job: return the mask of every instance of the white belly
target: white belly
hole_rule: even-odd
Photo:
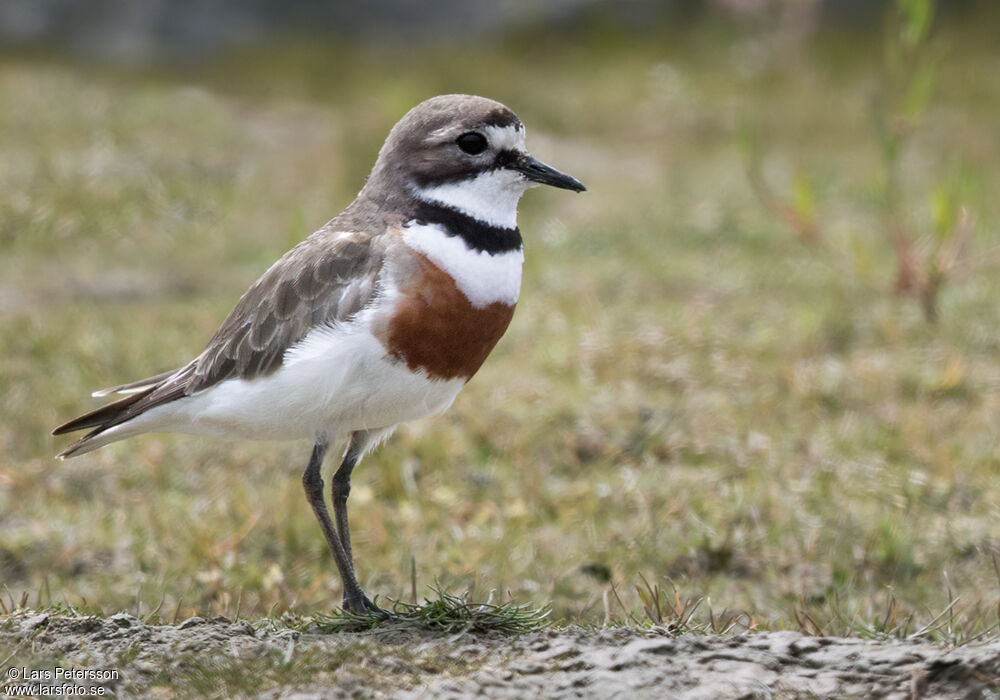
[[[333,440],[354,431],[390,428],[399,423],[442,412],[449,407],[465,383],[461,378],[443,381],[428,379],[422,372],[412,373],[404,363],[391,360],[377,339],[357,324],[336,325],[314,330],[288,352],[281,367],[270,375],[250,380],[230,379],[195,395],[153,409],[131,421],[131,426],[145,432],[181,432],[235,438],[275,440],[309,438],[324,435]]]

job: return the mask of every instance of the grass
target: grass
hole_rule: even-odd
[[[396,632],[411,629],[439,631],[445,633],[488,633],[521,634],[545,628],[549,610],[516,604],[512,600],[505,603],[492,603],[492,593],[486,602],[470,602],[468,594],[456,596],[434,587],[432,597],[425,598],[423,603],[392,601],[389,610],[355,612],[339,609],[327,614],[319,613],[309,621],[310,626],[324,633],[373,630]]]
[[[937,325],[927,325],[914,303],[891,296],[892,253],[877,235],[879,159],[866,116],[878,43],[871,37],[822,36],[793,51],[767,33],[704,27],[689,33],[653,31],[640,40],[599,32],[586,42],[513,40],[507,46],[429,50],[402,63],[392,49],[364,49],[353,63],[325,46],[290,46],[230,57],[191,73],[128,73],[12,56],[0,60],[0,575],[8,605],[67,605],[160,616],[322,614],[340,600],[339,582],[300,487],[309,445],[230,443],[180,436],[145,436],[63,464],[50,428],[92,406],[90,391],[175,367],[197,353],[248,284],[288,247],[339,211],[357,191],[384,135],[406,108],[434,92],[467,91],[495,96],[520,112],[534,154],[585,181],[587,194],[529,191],[520,212],[528,250],[521,304],[506,338],[446,415],[405,428],[357,470],[350,502],[360,581],[368,592],[399,600],[411,590],[411,559],[419,586],[436,580],[464,606],[491,589],[532,608],[550,606],[556,623],[684,619],[679,629],[790,628],[828,634],[896,630],[904,637],[945,620],[971,638],[995,625],[1000,487],[1000,275],[982,274],[943,289]],[[901,161],[905,210],[921,219],[939,172],[962,174],[980,250],[997,245],[1000,73],[988,31],[962,26],[939,33],[950,50],[938,76],[939,95]],[[791,183],[797,165],[808,168],[826,233],[845,249],[861,238],[869,252],[850,276],[798,242],[761,207],[746,179],[736,136],[752,120],[765,147],[761,172],[779,189]],[[670,580],[677,593],[643,601]]]

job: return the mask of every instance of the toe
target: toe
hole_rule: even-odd
[[[365,595],[362,592],[354,596],[345,596],[343,600],[343,609],[356,613],[375,612],[384,612]]]

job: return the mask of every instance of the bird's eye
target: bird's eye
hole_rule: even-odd
[[[472,155],[477,155],[485,151],[488,145],[486,138],[482,134],[475,132],[468,132],[460,136],[456,139],[456,143],[463,152]]]

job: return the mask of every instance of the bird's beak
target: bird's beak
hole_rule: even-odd
[[[522,154],[513,165],[513,169],[523,174],[527,179],[531,181],[577,192],[585,191],[586,187],[578,180],[547,165],[527,154]]]

